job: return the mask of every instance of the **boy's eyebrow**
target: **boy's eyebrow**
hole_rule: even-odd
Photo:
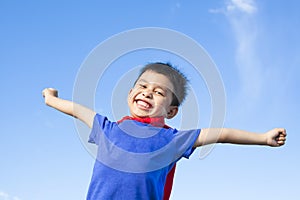
[[[171,90],[166,87],[164,87],[158,84],[154,84],[157,86],[155,87],[158,87],[164,90]],[[149,83],[149,82],[143,79],[139,79],[137,82],[137,83],[141,82],[145,83]]]
[[[143,79],[138,79],[137,82],[146,82],[147,84],[147,81]]]

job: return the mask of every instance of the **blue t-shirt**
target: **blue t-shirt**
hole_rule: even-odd
[[[139,122],[132,120],[126,120],[120,123],[112,122],[105,117],[98,114],[94,117],[93,127],[89,138],[89,142],[94,143],[98,145],[98,150],[87,198],[89,200],[124,199],[128,200],[141,199],[161,200],[163,196],[164,186],[168,172],[179,159],[183,157],[189,158],[193,151],[193,146],[201,130],[199,129],[184,131],[180,131],[170,128],[169,129],[157,127],[144,123]]]

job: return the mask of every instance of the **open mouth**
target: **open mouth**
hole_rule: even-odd
[[[149,103],[143,100],[137,100],[135,101],[139,108],[144,109],[148,109],[152,108],[152,105]]]

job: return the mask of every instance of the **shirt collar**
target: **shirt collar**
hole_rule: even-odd
[[[126,120],[132,120],[144,123],[150,124],[154,126],[159,127],[169,128],[170,127],[165,124],[165,122],[164,117],[156,117],[152,118],[148,117],[142,118],[127,116],[126,116],[121,119],[122,120],[117,121],[117,123],[120,123]]]

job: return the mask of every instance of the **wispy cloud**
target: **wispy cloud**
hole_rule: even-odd
[[[21,200],[19,197],[10,195],[8,193],[1,191],[0,192],[0,200]]]
[[[257,8],[256,9],[255,2],[252,0],[231,0],[227,5],[226,9],[228,10],[226,11],[232,11],[236,10],[247,13],[247,14],[251,14],[256,12]]]
[[[256,12],[257,10],[257,8],[255,2],[252,0],[232,0],[227,2],[226,2],[224,7],[220,8],[218,8],[210,9],[209,12],[214,13],[222,13],[227,14],[231,12],[239,12],[248,14],[252,14]]]
[[[181,7],[181,3],[179,2],[174,3],[172,4],[170,9],[171,11],[171,13],[176,13]]]
[[[257,17],[256,15],[257,9],[255,1],[251,0],[232,0],[225,3],[224,7],[210,10],[211,13],[221,13],[225,15],[229,23],[232,30],[233,35],[236,41],[236,53],[235,55],[236,65],[239,77],[240,87],[240,94],[239,94],[242,99],[249,99],[245,102],[250,102],[254,103],[258,96],[261,94],[263,77],[262,72],[262,66],[260,58],[257,52],[258,46],[259,44],[257,43],[258,31]]]

